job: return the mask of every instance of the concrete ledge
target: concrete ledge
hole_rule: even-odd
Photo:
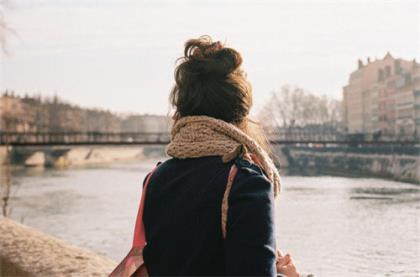
[[[100,256],[94,252],[70,245],[68,243],[6,218],[0,216],[0,277],[7,276],[107,276],[116,266],[115,262],[105,257]]]

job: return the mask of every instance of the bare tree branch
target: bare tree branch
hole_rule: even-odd
[[[273,92],[271,97],[262,110],[260,116],[262,116],[261,122],[265,124],[267,129],[276,130],[292,128],[302,128],[310,126],[320,129],[327,128],[336,128],[340,126],[342,118],[341,114],[341,102],[326,96],[319,96],[306,91],[300,87],[285,85],[278,90]]]
[[[3,53],[7,53],[7,46],[6,48],[7,42],[7,37],[8,33],[15,33],[14,30],[9,27],[6,21],[5,17],[6,9],[10,7],[10,1],[6,0],[0,0],[0,46],[2,50]]]

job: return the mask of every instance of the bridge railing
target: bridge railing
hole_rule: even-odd
[[[56,145],[79,144],[161,144],[169,142],[169,133],[151,132],[136,132],[110,133],[88,132],[84,133],[80,132],[67,132],[63,133],[57,132],[46,133],[24,132],[26,133],[18,132],[0,132],[0,145],[5,145],[9,144],[14,145],[36,145],[43,144]]]
[[[0,145],[74,145],[110,145],[114,144],[118,145],[143,144],[167,144],[170,140],[170,136],[169,132],[0,132]],[[378,139],[366,137],[347,135],[343,133],[333,132],[286,131],[280,132],[268,132],[266,135],[268,140],[273,144],[347,144],[351,145],[368,144],[419,144],[419,140],[414,137],[382,137]]]
[[[345,134],[336,132],[321,132],[299,131],[284,131],[282,132],[267,132],[266,135],[269,141],[279,141],[302,142],[320,142],[320,143],[324,142],[335,141],[335,142],[346,141],[346,137]]]

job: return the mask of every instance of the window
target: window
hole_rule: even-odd
[[[407,85],[411,84],[412,78],[412,77],[410,73],[406,73],[404,77],[405,77],[405,84]]]
[[[401,64],[400,60],[395,60],[394,63],[394,73],[396,74],[400,74],[402,70],[401,68]]]
[[[403,87],[405,84],[405,78],[400,78],[396,80],[396,87],[399,88]]]
[[[386,69],[386,77],[389,77],[391,74],[391,67],[390,66],[386,66],[385,71]]]
[[[382,69],[379,69],[378,72],[378,81],[383,81],[384,79],[384,73]]]

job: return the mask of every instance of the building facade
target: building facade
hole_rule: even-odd
[[[18,97],[6,95],[0,95],[0,131],[19,132],[25,132],[32,131],[33,121],[34,121],[32,113],[27,104],[23,103]]]
[[[170,129],[171,120],[168,116],[160,115],[153,115],[146,114],[142,115],[133,115],[129,116],[123,120],[122,125],[122,132],[155,133],[169,133]]]
[[[343,87],[343,97],[344,123],[347,133],[352,134],[369,134],[382,137],[397,138],[408,138],[419,137],[420,131],[420,64],[414,60],[409,61],[395,58],[388,52],[383,59],[371,61],[369,57],[365,65],[360,59],[358,62],[358,69],[351,74],[347,85]]]

